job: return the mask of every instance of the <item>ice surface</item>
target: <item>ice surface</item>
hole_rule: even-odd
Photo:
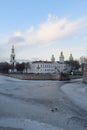
[[[70,84],[63,85],[61,88],[64,93],[66,93],[69,98],[77,105],[83,109],[87,111],[87,85],[82,83],[78,84],[80,83],[68,83]]]
[[[40,123],[35,121],[32,121],[27,119],[23,120],[25,119],[0,119],[0,126],[5,127],[7,127],[8,129],[8,127],[20,129],[29,130],[64,130],[62,128],[54,127],[50,125],[44,123]]]
[[[21,80],[4,76],[0,76],[0,128],[9,128],[3,130],[7,130],[15,128],[15,130],[23,129],[32,130],[63,130],[87,130],[87,120],[86,113],[84,113],[84,110],[79,109],[82,105],[81,101],[83,98],[83,102],[86,101],[87,97],[86,90],[87,92],[87,86],[82,83],[81,80],[72,80],[67,82],[47,80],[36,80],[38,81],[30,80]],[[74,104],[79,104],[78,107]],[[72,99],[73,103],[71,101]],[[62,87],[62,92],[61,90]]]

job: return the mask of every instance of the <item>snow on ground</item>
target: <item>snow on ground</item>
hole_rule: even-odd
[[[87,85],[81,82],[80,83],[76,82],[78,83],[72,83],[66,84],[61,87],[62,91],[67,94],[68,97],[77,105],[81,108],[87,111]]]
[[[30,119],[24,119],[26,120],[22,119],[0,119],[0,126],[4,127],[5,129],[5,127],[8,128],[14,128],[28,130],[64,130],[62,128],[54,127],[45,123],[41,123],[34,121],[28,120]]]

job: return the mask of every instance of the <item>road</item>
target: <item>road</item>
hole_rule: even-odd
[[[2,130],[38,130],[59,130],[87,130],[87,111],[83,109],[74,103],[61,89],[61,87],[65,84],[69,84],[69,83],[58,81],[50,81],[52,80],[46,81],[34,81],[30,80],[28,81],[15,79],[13,78],[2,76],[0,76],[0,129]],[[76,81],[78,85],[81,81]],[[35,129],[34,127],[35,124]]]

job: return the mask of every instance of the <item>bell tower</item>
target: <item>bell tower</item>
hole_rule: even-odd
[[[72,54],[70,54],[69,59],[69,61],[73,61],[73,58]]]
[[[55,58],[53,54],[52,53],[51,61],[54,62],[55,62]]]
[[[15,67],[16,63],[15,57],[14,46],[13,44],[12,46],[10,59],[10,62],[12,66],[12,71],[14,72]]]
[[[62,51],[60,54],[60,55],[59,59],[60,63],[64,63],[64,56]]]

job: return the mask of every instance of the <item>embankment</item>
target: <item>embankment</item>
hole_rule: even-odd
[[[31,73],[27,74],[29,73],[23,74],[17,74],[13,73],[15,74],[4,74],[7,76],[19,79],[26,80],[68,80],[69,78],[69,77],[58,74],[29,74]]]

